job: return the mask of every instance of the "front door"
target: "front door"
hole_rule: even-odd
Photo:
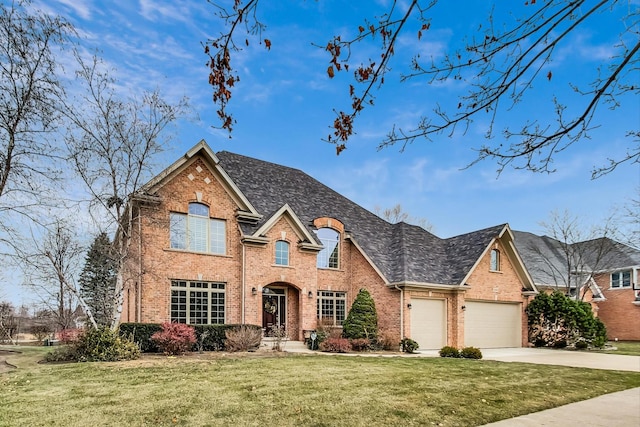
[[[263,320],[262,325],[267,336],[272,335],[273,326],[286,328],[286,290],[279,288],[265,288],[263,290],[262,300],[263,314],[262,318]]]

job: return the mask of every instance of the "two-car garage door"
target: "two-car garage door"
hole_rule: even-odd
[[[504,303],[477,301],[466,301],[464,313],[464,346],[472,346],[482,348],[520,347],[522,334],[521,303]],[[428,299],[412,298],[410,314],[411,328],[411,336],[419,345],[421,349],[439,349],[447,344],[447,322],[446,299]]]
[[[522,326],[521,304],[517,303],[501,303],[487,302],[467,301],[465,304],[466,308],[464,314],[465,346],[471,346],[481,348],[521,347]]]

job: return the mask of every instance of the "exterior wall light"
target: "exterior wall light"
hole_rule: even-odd
[[[310,291],[308,293],[308,298],[312,299],[313,297],[313,293],[314,292]]]
[[[251,291],[252,293],[252,295],[257,295],[257,291],[256,287],[253,287]]]

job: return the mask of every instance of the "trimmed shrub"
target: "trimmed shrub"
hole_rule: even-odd
[[[374,300],[366,289],[361,289],[355,299],[346,319],[343,323],[343,329],[342,333],[343,337],[351,339],[365,338],[375,340],[377,336],[377,314]]]
[[[205,351],[225,351],[226,331],[241,326],[236,324],[217,324],[215,325],[199,325],[191,326],[195,329],[196,339],[196,343],[192,350]],[[162,329],[160,324],[138,323],[122,323],[119,328],[120,336],[129,338],[138,344],[143,352],[159,352],[157,345],[151,340],[151,336]],[[261,332],[262,328],[256,325],[243,325]]]
[[[348,339],[344,338],[327,338],[319,344],[319,349],[324,352],[341,353],[346,353],[351,351],[351,345]]]
[[[350,340],[351,347],[353,351],[362,352],[367,351],[371,349],[371,342],[369,339],[365,338],[357,338],[359,339],[354,339]]]
[[[179,355],[191,350],[196,342],[196,336],[194,328],[189,325],[178,323],[163,323],[161,326],[162,330],[152,335],[151,339],[165,355]]]
[[[240,326],[242,325],[230,324],[225,325],[221,324],[214,325],[195,325],[194,327],[196,335],[197,345],[199,351],[222,351],[226,349],[225,345],[226,339],[226,331]],[[253,325],[248,325],[246,326],[255,328],[261,332],[261,328]]]
[[[439,351],[440,358],[441,357],[456,358],[460,358],[460,353],[458,349],[454,347],[450,346],[443,346]]]
[[[262,331],[258,329],[250,327],[250,325],[240,325],[226,330],[226,340],[225,342],[227,351],[234,352],[255,350],[259,347],[262,339]]]
[[[405,338],[400,341],[400,346],[403,352],[408,353],[413,353],[419,348],[419,344],[415,341],[409,338]]]
[[[162,329],[160,324],[150,323],[121,323],[118,330],[120,336],[135,342],[143,353],[152,352],[159,352],[157,345],[151,340],[151,336],[157,332],[161,331]]]
[[[459,351],[460,357],[468,359],[482,359],[482,354],[480,349],[473,347],[466,347]]]
[[[82,362],[113,361],[130,360],[137,359],[140,355],[140,349],[136,344],[126,339],[119,336],[117,332],[111,330],[109,327],[102,326],[96,329],[92,328],[79,335],[78,339],[67,346],[60,347],[45,357],[45,361],[75,361]]]

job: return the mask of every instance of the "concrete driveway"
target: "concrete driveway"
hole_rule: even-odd
[[[607,354],[584,351],[574,351],[533,348],[505,348],[503,349],[482,349],[483,359],[500,361],[505,362],[519,362],[539,364],[556,365],[586,368],[640,372],[640,356],[634,356]]]
[[[640,356],[614,355],[583,351],[555,350],[551,349],[529,348],[501,348],[497,349],[481,349],[484,360],[492,360],[504,362],[518,362],[538,364],[555,365],[586,368],[640,372]],[[423,357],[438,357],[438,350],[420,350],[419,355]]]

